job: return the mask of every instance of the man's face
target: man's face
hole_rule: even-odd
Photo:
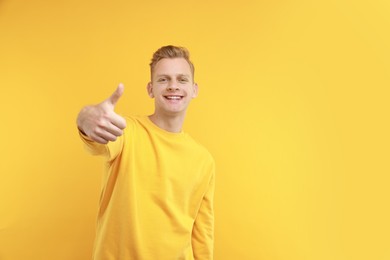
[[[152,76],[152,80],[148,85],[147,89],[150,97],[155,98],[155,108],[157,113],[169,115],[184,115],[191,99],[196,97],[198,92],[198,87],[193,81],[190,66],[184,58],[176,58],[172,59],[164,58],[155,65]]]

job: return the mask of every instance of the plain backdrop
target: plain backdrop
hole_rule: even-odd
[[[390,259],[389,159],[390,5],[388,0],[358,1],[339,0],[315,1],[304,0],[182,1],[97,1],[87,0],[49,1],[0,0],[0,260],[82,260],[91,258],[104,159],[86,154],[78,135],[75,122],[78,111],[85,105],[97,103],[108,97],[120,82],[125,83],[125,92],[115,111],[124,115],[152,114],[154,102],[147,96],[145,87],[149,79],[149,61],[155,49],[168,44],[186,46],[191,52],[200,93],[190,106],[184,129],[211,151],[217,163],[215,260],[327,260]]]

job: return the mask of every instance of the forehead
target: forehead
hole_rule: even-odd
[[[174,58],[172,59],[168,58],[164,58],[159,61],[155,66],[153,71],[154,73],[153,74],[157,76],[160,75],[177,75],[179,74],[191,76],[191,70],[190,66],[187,61],[183,58]]]

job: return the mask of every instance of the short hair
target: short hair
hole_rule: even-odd
[[[150,63],[151,75],[152,77],[153,71],[156,65],[161,59],[168,58],[172,59],[175,58],[184,58],[188,63],[190,67],[192,75],[193,80],[194,78],[194,71],[195,69],[193,64],[190,60],[190,54],[188,50],[184,47],[175,46],[171,45],[167,45],[160,48],[154,53]]]

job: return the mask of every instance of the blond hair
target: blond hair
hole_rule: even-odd
[[[172,59],[175,58],[184,58],[188,63],[190,67],[192,75],[192,78],[194,78],[194,71],[195,69],[193,64],[190,60],[190,56],[189,52],[186,48],[177,46],[167,45],[169,46],[164,46],[160,48],[154,53],[150,63],[151,75],[153,74],[153,71],[156,65],[161,59],[168,58]]]

